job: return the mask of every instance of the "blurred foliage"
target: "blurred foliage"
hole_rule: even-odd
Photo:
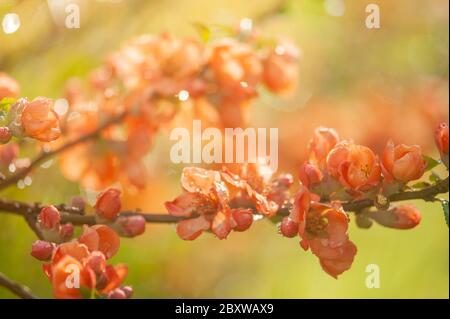
[[[7,35],[0,31],[0,70],[8,72],[20,82],[23,96],[44,95],[58,99],[66,80],[74,76],[84,76],[125,40],[134,35],[167,31],[179,35],[200,37],[193,23],[227,25],[236,24],[243,16],[259,20],[258,26],[267,37],[284,35],[292,38],[302,49],[299,90],[294,96],[278,102],[263,94],[253,107],[253,122],[258,125],[279,126],[281,142],[280,161],[286,163],[284,168],[294,172],[304,151],[297,149],[300,144],[304,150],[313,127],[321,124],[335,126],[344,136],[375,145],[391,131],[400,131],[397,139],[415,139],[428,150],[432,150],[432,124],[423,122],[423,114],[406,116],[403,109],[390,121],[374,122],[362,104],[361,95],[374,94],[383,103],[391,99],[405,107],[411,107],[407,99],[397,99],[400,94],[408,96],[425,82],[442,83],[437,103],[426,97],[423,106],[443,121],[448,121],[448,0],[356,1],[344,1],[345,11],[344,16],[333,16],[326,12],[323,0],[286,1],[279,11],[278,0],[205,0],[201,1],[177,0],[155,1],[139,0],[59,1],[78,2],[81,6],[81,29],[67,30],[61,22],[61,15],[48,9],[53,0],[0,0],[0,17],[9,12],[16,12],[21,18],[22,25],[16,33]],[[192,242],[183,242],[176,236],[172,225],[149,225],[146,234],[134,240],[123,239],[121,249],[114,262],[125,261],[131,269],[126,283],[134,286],[137,297],[210,297],[313,298],[449,298],[449,249],[448,232],[440,203],[417,202],[422,212],[422,222],[416,229],[407,231],[392,230],[376,226],[369,230],[359,229],[351,225],[350,236],[358,247],[358,254],[351,270],[335,281],[322,271],[315,257],[302,251],[296,239],[289,240],[277,235],[275,225],[266,221],[259,222],[245,233],[234,233],[225,241],[219,241],[208,234]],[[30,246],[35,238],[21,218],[1,214],[0,219],[0,270],[12,278],[28,285],[40,296],[51,297],[50,285],[42,272],[40,263],[29,257]],[[136,194],[131,191],[127,194],[127,206],[157,212],[164,211],[163,200],[173,198],[178,192],[179,167],[173,167],[167,163],[168,137],[160,136],[153,153],[148,156],[148,163],[152,170],[151,183],[144,192]],[[49,169],[43,169],[34,176],[32,185],[23,190],[13,188],[2,192],[5,197],[44,202],[67,202],[70,196],[85,193],[75,185],[64,180],[54,165]],[[381,29],[371,31],[365,27],[365,6],[372,2],[381,5]],[[381,270],[381,288],[368,290],[365,285],[367,264],[378,264]],[[13,297],[9,292],[0,288],[0,297]],[[365,127],[380,134],[374,137],[366,132]]]

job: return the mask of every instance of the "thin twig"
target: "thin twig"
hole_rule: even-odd
[[[10,279],[0,272],[0,286],[4,287],[19,297],[25,299],[38,299],[38,297],[33,294],[29,288],[18,283]]]
[[[1,190],[11,185],[16,183],[20,180],[27,176],[34,168],[43,162],[56,155],[70,148],[95,138],[105,129],[112,125],[117,123],[121,121],[127,114],[127,112],[120,113],[121,114],[106,121],[95,130],[88,134],[82,136],[74,140],[70,141],[51,151],[47,152],[43,151],[34,159],[32,161],[29,166],[26,167],[17,171],[12,175],[8,177],[0,182],[0,190]]]

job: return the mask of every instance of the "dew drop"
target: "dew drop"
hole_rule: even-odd
[[[15,164],[11,163],[8,168],[9,172],[13,173],[16,171],[16,167]]]
[[[17,187],[20,189],[24,189],[25,188],[25,184],[23,180],[19,180],[17,183]]]
[[[19,29],[21,24],[19,16],[15,13],[9,13],[4,16],[2,23],[2,27],[5,34],[11,34],[15,32]]]
[[[23,181],[26,186],[30,186],[32,183],[32,178],[30,176],[26,176]]]
[[[242,20],[241,18],[240,25],[239,23],[240,29],[244,32],[250,32],[252,30],[253,24],[252,20],[249,18],[243,18]]]
[[[185,90],[180,90],[182,91],[179,91],[177,95],[179,100],[182,101],[187,101],[189,98],[189,92]]]

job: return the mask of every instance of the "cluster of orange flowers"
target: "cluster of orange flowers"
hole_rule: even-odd
[[[206,45],[191,39],[180,39],[164,33],[160,36],[141,36],[129,41],[118,51],[109,56],[104,66],[94,71],[87,86],[74,80],[68,84],[66,96],[71,110],[63,120],[65,136],[72,138],[94,131],[101,123],[102,119],[127,112],[126,120],[103,131],[99,140],[83,144],[63,154],[60,167],[67,178],[81,182],[84,186],[99,190],[118,180],[128,182],[139,188],[145,187],[147,172],[142,159],[150,150],[156,132],[169,124],[183,107],[191,107],[194,117],[208,118],[216,126],[236,127],[244,124],[247,105],[257,94],[258,85],[263,84],[272,91],[280,94],[288,91],[295,85],[297,70],[297,51],[289,42],[258,49],[254,38],[236,39],[228,38]]]
[[[155,134],[174,120],[180,109],[187,106],[194,114],[218,127],[246,127],[248,104],[257,96],[260,85],[277,94],[284,94],[292,90],[297,80],[298,50],[289,42],[262,45],[258,35],[238,30],[235,38],[227,38],[205,44],[191,39],[181,39],[167,35],[138,37],[128,42],[118,51],[110,55],[104,65],[92,73],[87,83],[76,80],[68,82],[65,97],[68,102],[68,111],[56,114],[51,99],[40,97],[30,100],[19,97],[19,84],[5,73],[0,73],[0,116],[0,171],[14,162],[16,169],[30,164],[17,161],[19,145],[10,142],[12,138],[28,137],[44,143],[52,142],[48,147],[58,147],[90,135],[96,136],[67,149],[60,157],[61,170],[68,179],[80,182],[83,186],[94,189],[103,189],[118,181],[125,182],[139,188],[145,187],[147,173],[143,158],[151,149]],[[299,236],[301,247],[317,256],[323,269],[334,278],[350,268],[357,251],[348,234],[349,217],[344,208],[346,203],[363,199],[372,199],[377,207],[358,211],[355,218],[359,227],[370,227],[373,221],[385,226],[400,229],[414,228],[420,221],[420,212],[412,205],[392,206],[385,200],[392,194],[406,190],[408,183],[422,177],[428,166],[419,146],[397,145],[389,140],[383,152],[377,155],[369,148],[349,140],[341,140],[336,131],[328,128],[318,128],[309,144],[309,160],[300,166],[297,185],[292,175],[284,174],[274,177],[272,171],[263,163],[241,165],[237,170],[225,166],[221,171],[187,166],[183,171],[181,181],[183,193],[165,204],[169,214],[179,219],[176,230],[181,239],[193,240],[208,230],[220,239],[225,239],[233,231],[245,231],[260,217],[275,218],[281,216],[280,231],[286,238]],[[55,296],[61,298],[99,297],[104,298],[129,298],[133,292],[130,287],[121,285],[127,273],[125,265],[108,265],[106,261],[117,253],[120,243],[119,237],[134,237],[145,232],[145,218],[138,214],[121,214],[121,191],[110,188],[98,195],[95,206],[86,208],[86,203],[78,198],[70,205],[84,211],[95,210],[95,226],[84,226],[83,233],[77,239],[73,239],[74,226],[69,223],[62,223],[62,215],[56,207],[50,206],[41,209],[36,226],[44,238],[33,243],[31,254],[41,261],[47,261],[43,268],[52,284]],[[435,136],[442,163],[448,167],[448,124],[440,124]],[[67,267],[75,265],[80,275],[79,288],[67,284]]]
[[[73,232],[73,225],[69,223],[61,224],[61,215],[57,208],[53,206],[44,207],[39,214],[37,225],[45,240],[36,240],[32,246],[31,255],[39,260],[50,262],[43,265],[44,272],[48,277],[52,285],[55,298],[107,298],[118,299],[129,298],[132,293],[132,288],[128,286],[120,287],[127,274],[127,268],[124,264],[108,265],[107,260],[113,257],[119,249],[120,243],[119,236],[132,237],[142,234],[145,230],[145,219],[141,216],[117,216],[121,208],[120,191],[116,189],[109,189],[104,192],[100,193],[94,207],[96,214],[97,224],[89,227],[85,225],[79,238],[72,240]],[[84,210],[86,204],[79,198],[74,198],[72,206]],[[70,280],[71,274],[73,278],[73,284]]]
[[[226,169],[218,171],[189,167],[183,170],[181,181],[184,192],[174,200],[166,203],[166,208],[171,215],[189,218],[178,222],[177,232],[181,239],[192,240],[196,238],[204,231],[210,231],[223,240],[232,230],[241,231],[248,229],[256,215],[271,217],[286,214],[280,225],[280,232],[287,237],[300,236],[300,246],[306,250],[310,249],[319,259],[322,267],[331,276],[336,277],[350,268],[357,251],[356,247],[350,240],[347,233],[349,218],[341,203],[364,199],[372,199],[376,204],[376,210],[366,209],[357,212],[357,224],[361,227],[370,227],[373,220],[384,226],[399,229],[409,229],[419,224],[421,218],[420,213],[413,205],[392,206],[379,200],[394,193],[405,190],[407,183],[421,178],[426,169],[427,164],[419,146],[396,145],[390,140],[379,158],[370,148],[356,144],[350,140],[341,140],[335,130],[327,128],[320,128],[315,131],[314,136],[309,145],[309,160],[302,165],[299,172],[300,185],[294,195],[289,194],[294,178],[290,175],[281,175],[273,179],[270,171],[265,165],[251,164],[243,166],[239,174],[234,174]],[[440,152],[442,162],[448,167],[448,140],[449,130],[447,124],[441,124],[435,134],[437,146]]]

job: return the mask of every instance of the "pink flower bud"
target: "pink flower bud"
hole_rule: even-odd
[[[134,237],[140,235],[145,232],[146,221],[145,221],[144,217],[137,215],[133,216],[122,216],[117,220],[118,230],[119,234],[124,237]]]
[[[250,209],[233,209],[232,212],[232,216],[236,224],[233,229],[240,232],[247,230],[251,225],[253,221],[253,211]]]
[[[377,222],[382,225],[390,228],[403,229],[410,229],[416,227],[420,223],[421,219],[420,212],[415,206],[408,204],[395,207],[387,211],[377,211],[371,212],[367,215]]]
[[[60,226],[59,234],[61,238],[62,241],[67,241],[71,239],[73,235],[74,231],[74,227],[71,223],[67,223]]]
[[[0,100],[6,97],[14,97],[18,96],[19,92],[19,85],[16,80],[15,80],[6,74],[7,73],[0,72]]]
[[[31,255],[34,257],[39,260],[44,261],[49,260],[51,257],[55,246],[53,244],[46,241],[41,240],[37,240],[32,244]]]
[[[60,214],[56,207],[52,206],[43,207],[38,217],[39,224],[41,228],[47,230],[51,230],[56,229],[60,222]]]
[[[87,259],[86,265],[90,267],[96,274],[100,274],[104,272],[106,268],[106,258],[102,252],[98,251],[93,251],[89,256]]]
[[[114,188],[110,188],[103,192],[98,195],[97,200],[95,206],[96,211],[99,217],[109,220],[112,220],[116,218],[121,209],[121,198],[120,200],[121,191]]]
[[[306,186],[306,187],[310,187],[310,186],[321,182],[323,178],[323,174],[322,173],[318,167],[312,164],[308,163],[304,163],[301,167],[299,173],[299,179],[301,180],[302,184]]]
[[[117,288],[110,292],[109,291],[107,298],[110,299],[127,299],[127,295],[126,294],[122,289],[118,288]]]
[[[131,297],[133,294],[133,288],[130,286],[125,286],[121,288],[122,290],[125,294],[127,298],[131,298]]]
[[[13,161],[17,156],[19,152],[19,146],[14,143],[10,143],[5,145],[0,145],[0,165],[7,166],[13,162]]]
[[[0,127],[0,144],[4,144],[8,143],[11,139],[12,138],[12,134],[11,130],[7,127]]]
[[[284,217],[280,225],[280,231],[282,235],[286,237],[291,238],[295,237],[298,233],[299,227],[298,223],[297,223],[289,217]]]

